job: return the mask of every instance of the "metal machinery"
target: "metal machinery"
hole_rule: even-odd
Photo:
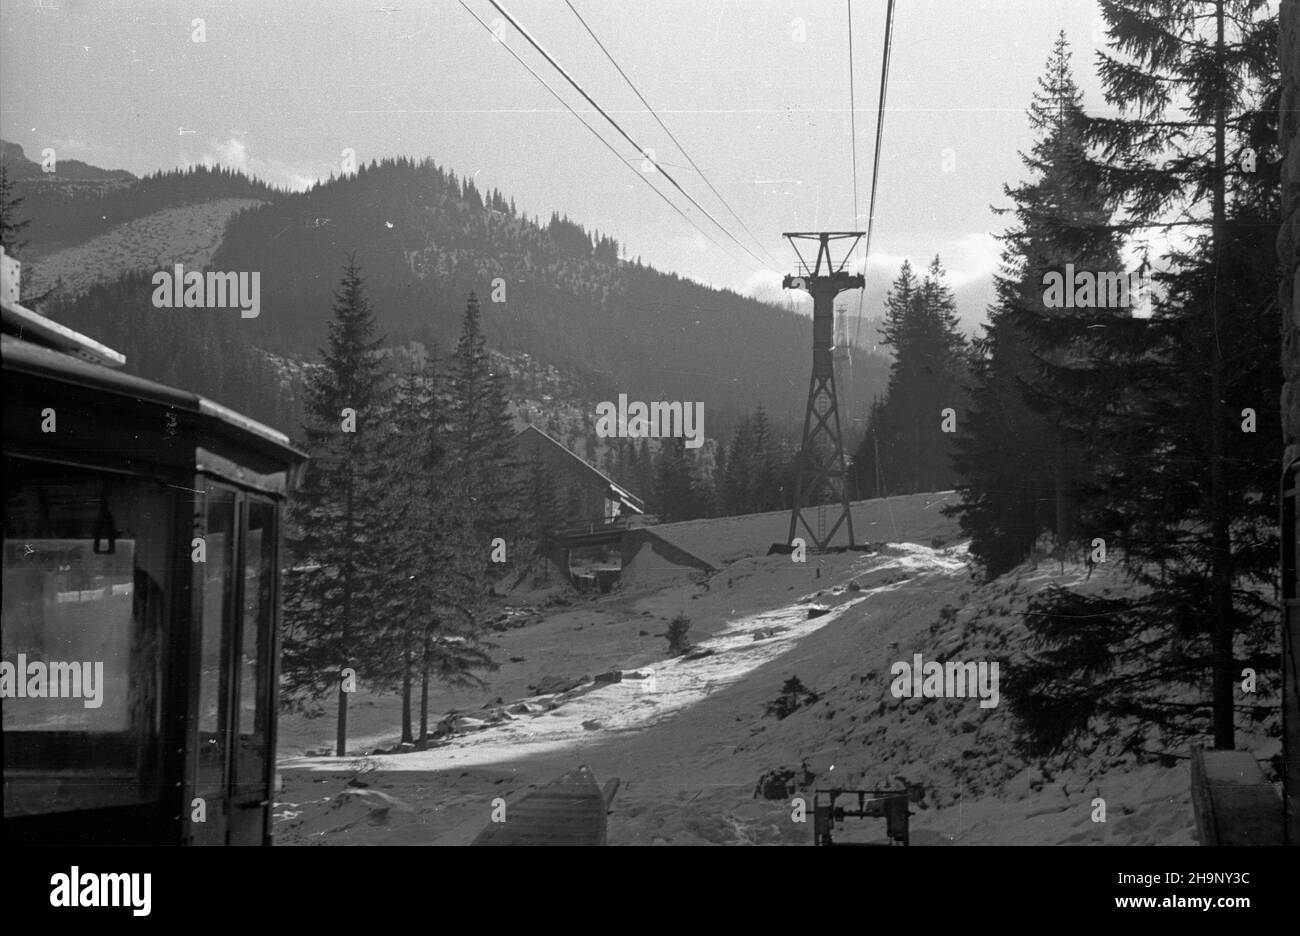
[[[909,804],[912,794],[908,789],[896,790],[857,790],[835,788],[814,791],[814,845],[823,846],[854,844],[895,844],[905,846],[909,844]],[[885,818],[887,842],[834,842],[832,833],[837,824],[842,824],[846,818]],[[842,799],[856,802],[856,809],[836,801]]]

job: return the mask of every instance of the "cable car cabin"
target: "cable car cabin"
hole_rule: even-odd
[[[0,680],[3,716],[3,836],[9,843],[269,845],[276,723],[281,517],[285,496],[299,478],[306,459],[282,434],[194,394],[121,373],[121,355],[20,306],[7,293],[3,304],[4,466],[3,605]]]

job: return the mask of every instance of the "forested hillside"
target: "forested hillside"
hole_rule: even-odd
[[[803,401],[810,362],[811,330],[809,319],[728,291],[715,290],[619,257],[620,244],[555,215],[546,223],[519,215],[501,192],[483,193],[427,160],[396,159],[361,167],[355,175],[330,181],[302,194],[283,195],[264,207],[233,218],[213,265],[222,270],[259,270],[262,274],[262,315],[248,326],[260,344],[290,355],[307,355],[320,343],[337,273],[352,255],[364,272],[381,328],[391,341],[412,338],[445,345],[454,332],[468,292],[475,291],[483,302],[485,335],[493,349],[524,352],[584,378],[598,397],[625,391],[633,399],[701,400],[713,411],[749,409],[757,402],[786,413],[791,397]],[[851,398],[866,401],[883,388],[886,359],[862,354]]]
[[[96,286],[73,301],[51,301],[41,310],[59,322],[90,336],[127,355],[125,371],[201,394],[295,436],[300,432],[298,395],[301,382],[294,369],[289,371],[251,343],[237,312],[156,308],[151,305],[152,286],[148,274],[134,273],[111,283]]]
[[[265,417],[295,418],[296,409],[256,381],[226,390],[213,336],[268,352],[296,365],[312,362],[322,342],[339,270],[353,257],[364,274],[385,342],[447,348],[453,341],[466,298],[472,290],[482,299],[484,334],[494,351],[559,369],[589,403],[627,393],[631,399],[704,401],[710,438],[727,439],[758,404],[768,408],[776,436],[793,434],[806,391],[812,325],[807,317],[729,291],[718,290],[648,267],[607,234],[593,233],[556,212],[546,221],[521,215],[506,194],[485,192],[429,160],[393,159],[370,164],[301,193],[284,193],[229,169],[189,168],[137,178],[86,166],[85,183],[63,184],[8,144],[5,163],[28,224],[19,256],[32,268],[32,286],[51,287],[40,275],[42,258],[71,248],[182,209],[233,199],[256,199],[263,204],[231,217],[207,268],[260,273],[261,314],[256,320],[210,322],[196,331],[186,323],[195,313],[150,313],[148,280],[131,277],[60,305],[60,314],[103,340],[137,345],[131,370],[164,381],[174,372],[203,385],[179,382]],[[839,375],[842,396],[863,408],[886,387],[888,358],[864,349]],[[159,321],[165,355],[144,346],[144,320]],[[104,311],[114,301],[142,314]]]
[[[229,198],[269,200],[280,194],[278,190],[229,168],[199,166],[156,173],[139,179],[122,170],[105,170],[74,160],[57,160],[53,172],[44,172],[40,164],[28,158],[21,147],[0,140],[0,160],[16,194],[22,201],[20,214],[30,222],[23,233],[24,246],[20,254],[27,262],[59,249],[79,245],[124,223],[181,205],[197,205]]]

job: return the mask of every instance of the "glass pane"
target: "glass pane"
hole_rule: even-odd
[[[226,791],[229,751],[229,705],[230,681],[224,677],[232,624],[235,499],[232,491],[210,487],[203,499],[203,535],[206,553],[204,563],[197,565],[197,574],[202,584],[197,770],[194,793],[204,800],[205,820],[190,823],[196,843],[224,844],[225,832]]]
[[[3,622],[0,628],[0,695],[3,699],[5,817],[150,802],[158,797],[161,648],[170,539],[171,491],[158,482],[6,458],[3,566]]]
[[[223,707],[222,654],[224,627],[233,597],[232,566],[233,562],[234,492],[217,490],[208,494],[206,500],[204,535],[207,562],[202,565],[202,627],[200,677],[199,729],[201,733],[215,734],[220,728]]]
[[[268,664],[273,604],[273,567],[275,540],[274,510],[271,504],[249,499],[248,504],[248,523],[244,545],[244,587],[241,643],[240,647],[239,746],[237,793],[260,800],[264,792],[266,763],[265,752],[267,721],[264,696],[268,688],[265,670]]]

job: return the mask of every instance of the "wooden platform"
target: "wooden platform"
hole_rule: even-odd
[[[1196,821],[1198,842],[1203,845],[1282,845],[1282,802],[1273,785],[1267,782],[1253,756],[1245,751],[1209,750],[1194,748],[1192,752],[1192,798]]]
[[[572,846],[604,845],[606,840],[606,799],[592,772],[584,765],[506,805],[505,822],[490,822],[471,844],[489,846],[517,846],[552,845]]]

